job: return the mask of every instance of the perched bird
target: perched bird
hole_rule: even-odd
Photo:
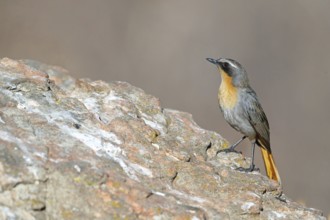
[[[249,168],[245,169],[241,168],[238,169],[242,171],[251,171],[255,170],[254,157],[255,146],[256,144],[260,147],[267,175],[269,178],[281,183],[280,177],[276,166],[274,160],[271,149],[270,142],[269,124],[265,114],[257,98],[255,91],[250,87],[247,73],[240,63],[232,59],[227,59],[223,58],[217,59],[207,58],[208,61],[216,65],[220,73],[222,79],[218,94],[219,105],[225,119],[234,129],[240,132],[244,135],[240,140],[224,151],[233,151],[237,145],[247,137],[249,138],[252,143],[252,160]]]

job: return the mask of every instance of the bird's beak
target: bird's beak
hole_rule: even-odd
[[[211,58],[206,58],[206,60],[216,65],[219,65],[219,60]]]

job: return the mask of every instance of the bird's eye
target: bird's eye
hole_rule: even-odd
[[[222,65],[224,69],[228,69],[230,65],[228,62],[223,62]]]

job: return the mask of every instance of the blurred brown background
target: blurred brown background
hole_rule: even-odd
[[[118,0],[58,0],[54,1],[36,0],[25,1],[11,0],[0,0],[0,57],[7,57],[17,59],[28,58],[67,68],[73,76],[109,81],[116,80],[126,81],[160,98],[164,107],[190,112],[201,127],[219,132],[232,143],[242,136],[227,125],[221,115],[217,102],[217,94],[220,78],[214,66],[206,61],[205,57],[229,57],[239,60],[248,71],[251,83],[257,93],[270,122],[272,146],[287,195],[308,205],[323,210],[326,215],[330,212],[330,147],[328,139],[330,135],[330,118],[329,114],[330,102],[330,2],[322,0],[267,1],[263,0],[220,1],[216,0],[142,0],[138,1]],[[258,166],[263,166],[258,152]],[[248,147],[250,142],[243,142]]]

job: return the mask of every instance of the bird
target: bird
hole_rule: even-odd
[[[246,137],[252,142],[252,158],[250,166],[247,168],[238,168],[239,171],[250,172],[256,170],[254,162],[254,154],[256,145],[260,147],[263,160],[268,178],[276,181],[281,185],[281,181],[278,170],[275,164],[271,148],[270,141],[269,123],[261,105],[258,99],[255,91],[251,88],[246,70],[243,67],[238,61],[228,58],[218,58],[220,59],[207,58],[206,60],[216,65],[217,68],[221,76],[221,82],[218,93],[218,99],[220,108],[227,123],[236,130],[243,134],[242,138],[228,148],[220,151],[231,152],[236,152],[235,149]]]

